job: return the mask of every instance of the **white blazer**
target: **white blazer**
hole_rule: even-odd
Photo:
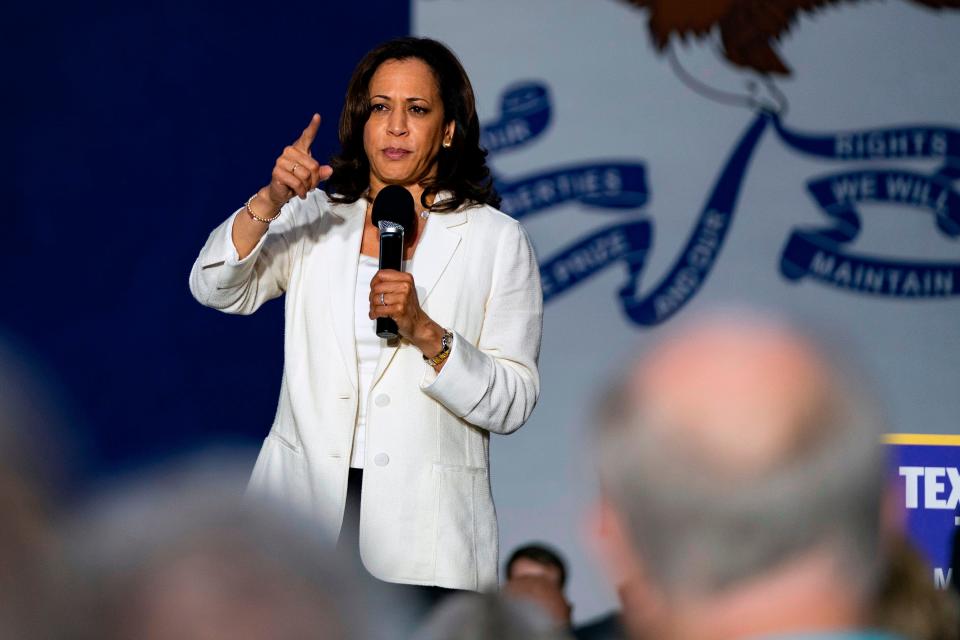
[[[416,249],[411,270],[422,309],[437,323],[455,333],[453,351],[439,375],[423,361],[421,353],[406,340],[382,351],[369,396],[361,506],[359,548],[364,565],[373,576],[391,582],[479,590],[497,586],[498,534],[489,476],[488,433],[512,433],[528,420],[539,395],[538,360],[542,326],[542,295],[538,264],[527,235],[517,221],[489,206],[474,206],[450,213],[431,215]],[[342,523],[352,443],[358,409],[358,370],[353,319],[356,275],[367,200],[345,205],[331,203],[323,191],[313,190],[305,200],[292,199],[250,255],[239,261],[231,237],[234,215],[212,232],[190,272],[190,290],[200,303],[229,313],[250,314],[266,301],[285,293],[284,372],[276,417],[262,447],[250,481],[251,490],[285,499],[337,534]]]

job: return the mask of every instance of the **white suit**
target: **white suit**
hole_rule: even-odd
[[[455,333],[453,351],[438,376],[423,360],[420,352],[405,340],[382,351],[368,400],[359,546],[363,562],[372,575],[386,581],[474,590],[497,586],[497,522],[489,486],[488,432],[511,433],[529,418],[539,395],[538,358],[542,324],[542,296],[538,264],[526,234],[517,221],[488,206],[474,206],[451,213],[430,215],[410,268],[422,308],[435,322]],[[285,293],[284,373],[276,418],[260,452],[251,480],[251,489],[287,499],[336,533],[342,520],[352,442],[358,408],[358,373],[353,316],[357,265],[367,200],[347,205],[331,204],[324,192],[314,189],[304,201],[294,197],[251,254],[239,261],[231,237],[233,216],[213,231],[191,270],[190,291],[203,304],[229,313],[250,314],[266,301]]]

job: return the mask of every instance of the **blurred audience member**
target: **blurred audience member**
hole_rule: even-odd
[[[554,621],[539,608],[525,601],[494,593],[485,594],[463,593],[449,597],[437,606],[415,636],[415,640],[563,640],[571,638],[562,629],[558,629]]]
[[[514,550],[505,567],[506,582],[504,588],[508,595],[518,597],[536,604],[553,620],[557,628],[570,628],[572,607],[565,596],[566,572],[565,563],[557,552],[542,544],[529,544]]]
[[[624,612],[629,611],[633,627],[639,629],[646,628],[656,602],[655,594],[648,580],[642,578],[635,572],[630,579],[620,582],[616,589],[620,608],[588,621],[573,629],[573,636],[578,640],[623,640],[631,637],[636,638],[640,635],[628,633]]]
[[[46,638],[55,635],[55,617],[50,614],[54,605],[56,569],[52,566],[57,544],[53,527],[58,499],[58,474],[61,468],[62,420],[59,409],[46,385],[24,357],[16,353],[5,343],[0,340],[0,515],[0,638]]]
[[[622,615],[620,611],[613,611],[609,613],[588,621],[580,626],[574,628],[572,633],[575,640],[619,640],[627,637],[623,624]]]
[[[885,462],[881,441],[884,426],[852,377],[843,372],[832,353],[785,324],[757,316],[722,315],[678,328],[632,369],[601,409],[600,460],[604,498],[597,512],[601,544],[616,583],[637,580],[641,602],[625,606],[625,623],[637,637],[713,640],[802,634],[806,637],[859,638],[870,624],[869,607],[882,564],[880,548]]]
[[[573,636],[578,640],[622,640],[628,637],[624,625],[622,611],[629,599],[630,584],[623,583],[617,587],[618,598],[621,604],[621,608],[589,620],[573,629]]]
[[[252,502],[241,495],[248,469],[216,457],[129,487],[95,505],[71,532],[70,557],[75,579],[73,621],[76,638],[106,640],[136,638],[140,640],[254,640],[355,639],[404,637],[411,627],[401,622],[397,607],[364,588],[330,551],[331,544],[320,540],[293,514]]]
[[[951,589],[940,590],[935,587],[929,565],[915,548],[903,537],[895,537],[891,544],[890,555],[872,610],[872,619],[876,627],[916,640],[958,640],[960,636],[960,611],[956,592]]]
[[[955,527],[953,532],[950,561],[949,573],[951,577],[949,581],[949,587],[956,596],[960,597],[960,569],[960,528]]]

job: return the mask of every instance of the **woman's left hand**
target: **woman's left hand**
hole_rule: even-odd
[[[391,317],[397,324],[399,334],[412,343],[427,357],[432,357],[441,351],[444,329],[430,318],[420,307],[413,278],[411,274],[394,270],[384,269],[377,272],[371,281],[370,306],[369,319]]]

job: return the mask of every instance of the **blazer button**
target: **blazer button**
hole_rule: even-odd
[[[380,394],[376,396],[374,402],[379,407],[384,407],[390,404],[390,397],[385,394]]]
[[[385,453],[380,452],[374,458],[374,463],[378,466],[386,466],[389,462],[389,456]]]

